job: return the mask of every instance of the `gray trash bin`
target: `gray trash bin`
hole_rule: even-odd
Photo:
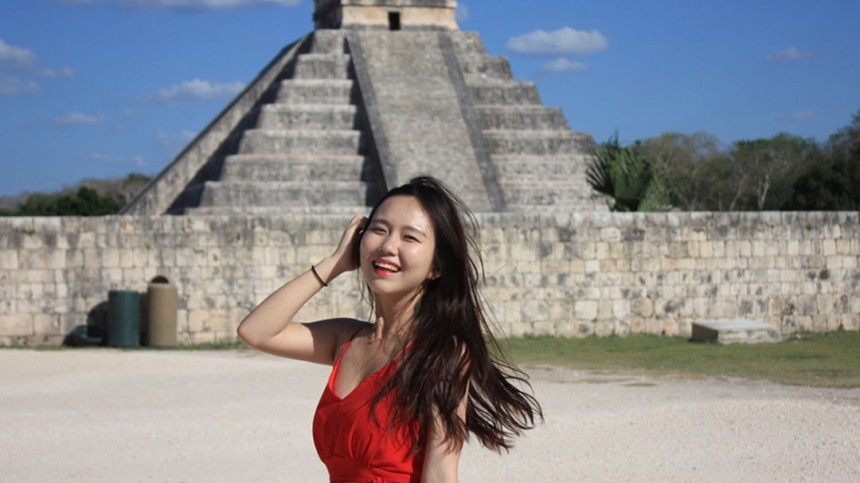
[[[165,277],[160,275],[153,278],[148,285],[148,312],[148,342],[149,346],[172,347],[177,345],[177,328],[178,294],[177,287]]]
[[[130,291],[110,290],[109,295],[107,334],[107,345],[115,347],[139,347],[140,311],[140,296],[138,292]]]

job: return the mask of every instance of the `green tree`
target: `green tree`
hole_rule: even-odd
[[[700,132],[690,135],[674,132],[647,139],[639,145],[638,150],[649,162],[660,179],[665,183],[672,205],[684,211],[723,210],[723,199],[727,197],[725,191],[732,193],[736,191],[737,177],[727,161],[727,155],[721,150],[719,141],[711,134]],[[714,168],[719,168],[720,176],[715,176]]]
[[[98,216],[118,213],[127,201],[143,190],[150,180],[148,176],[138,173],[132,173],[121,179],[89,179],[74,188],[68,189],[58,193],[48,194],[40,193],[22,197],[23,201],[5,202],[4,209],[0,209],[0,216]]]
[[[782,133],[768,139],[739,141],[734,144],[730,154],[739,173],[746,202],[740,207],[755,210],[778,209],[792,196],[792,187],[798,176],[808,168],[810,161],[817,153],[817,145],[814,141]]]
[[[587,167],[586,173],[587,179],[592,188],[606,197],[611,210],[628,212],[639,211],[667,211],[671,206],[668,192],[648,161],[638,153],[636,148],[632,146],[624,147],[620,145],[617,133],[614,137],[598,146]]]
[[[31,195],[18,208],[14,214],[18,216],[97,216],[113,214],[117,213],[123,206],[123,200],[108,196],[103,196],[93,189],[81,186],[74,194],[56,194],[52,195],[42,194]]]
[[[826,150],[834,159],[839,158],[847,158],[860,156],[860,110],[852,116],[852,123],[831,136],[826,143]]]
[[[744,180],[731,159],[726,155],[722,156],[704,160],[701,169],[702,176],[696,179],[696,185],[700,192],[697,196],[698,204],[694,209],[702,211],[735,211],[738,203],[742,196],[744,188]]]
[[[793,196],[783,205],[783,209],[794,210],[860,210],[860,111],[854,115],[852,124],[831,136],[823,149],[823,153],[810,168],[797,179],[793,187]]]
[[[860,159],[852,159],[844,158],[831,163],[818,163],[797,180],[794,186],[794,195],[784,204],[783,209],[807,211],[856,210],[860,209]]]

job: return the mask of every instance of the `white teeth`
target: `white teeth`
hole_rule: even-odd
[[[394,272],[399,271],[399,268],[391,264],[378,262],[374,265],[378,268]]]

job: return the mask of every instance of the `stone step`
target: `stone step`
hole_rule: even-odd
[[[356,74],[359,78],[369,80],[368,84],[361,87],[366,98],[375,100],[375,108],[368,117],[373,124],[373,137],[386,141],[380,156],[380,162],[403,182],[416,175],[424,173],[436,173],[476,211],[490,211],[493,206],[469,130],[465,122],[461,95],[449,74],[448,62],[453,54],[448,43],[439,42],[439,32],[427,31],[393,32],[370,30],[360,30],[349,34]]]
[[[778,328],[760,321],[740,319],[741,320],[717,320],[701,321],[692,323],[692,341],[701,342],[711,342],[721,344],[741,344],[776,343],[781,341],[781,334]]]
[[[583,154],[588,152],[593,142],[589,135],[575,133],[567,131],[515,131],[501,130],[491,131],[484,131],[485,144],[491,155],[515,155],[519,154],[530,155]]]
[[[459,62],[463,75],[467,77],[474,76],[480,78],[489,78],[494,79],[509,80],[513,79],[513,74],[507,58],[498,56],[490,56],[478,53],[465,53],[457,57]]]
[[[289,214],[320,214],[343,215],[367,215],[372,207],[364,205],[328,205],[310,206],[286,205],[284,206],[253,206],[249,207],[235,206],[210,206],[190,208],[185,210],[185,214],[189,215],[206,216],[217,215],[224,216],[229,215],[233,216],[237,215],[258,216],[273,216]]]
[[[311,50],[312,53],[338,54],[342,54],[346,52],[346,45],[345,36],[342,30],[316,30],[313,35]]]
[[[565,204],[549,205],[507,204],[508,211],[526,213],[534,213],[538,214],[555,213],[588,212],[609,212],[608,208],[602,201],[596,200],[582,200]]]
[[[341,130],[361,129],[356,107],[351,105],[316,105],[294,104],[269,104],[262,107],[257,124],[260,129],[278,130],[285,129],[324,130],[328,129]]]
[[[260,206],[283,207],[291,205],[316,206],[364,206],[368,198],[368,187],[366,183],[358,181],[321,181],[310,183],[305,180],[297,182],[207,182],[199,206]]]
[[[538,156],[494,156],[492,160],[501,179],[537,180],[544,179],[569,179],[575,177],[585,178],[584,174],[588,157],[584,155],[569,155],[552,157]]]
[[[525,106],[476,106],[476,112],[480,128],[487,130],[570,130],[564,115],[560,109],[547,108],[537,105],[529,105]]]
[[[226,158],[221,177],[221,181],[269,181],[324,180],[347,181],[361,180],[366,181],[373,178],[370,167],[365,157],[357,155],[345,156],[293,156],[271,155],[231,155]]]
[[[573,179],[568,180],[545,180],[533,182],[518,181],[512,182],[501,181],[507,205],[539,205],[543,206],[556,205],[570,206],[579,203],[587,202],[591,198],[592,192],[586,183]]]
[[[468,78],[467,83],[474,106],[491,105],[509,106],[514,105],[543,105],[539,94],[534,84],[514,82],[482,83],[476,84],[470,83]]]
[[[349,74],[351,61],[349,55],[345,54],[322,54],[311,53],[300,55],[295,68],[294,78],[301,79],[349,79]]]
[[[454,42],[456,51],[458,56],[475,55],[487,55],[486,48],[479,35],[475,33],[461,33],[458,35],[452,35]]]
[[[273,130],[253,129],[245,132],[240,142],[239,154],[324,154],[347,155],[362,154],[366,152],[364,139],[361,132],[353,130],[328,131],[298,130]]]
[[[286,104],[339,105],[353,104],[358,97],[358,92],[354,81],[346,79],[290,79],[282,81],[276,99],[276,103]]]

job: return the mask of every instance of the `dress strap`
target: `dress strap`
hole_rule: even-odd
[[[355,337],[364,329],[360,328],[353,332],[353,333],[341,349],[334,362],[335,369],[339,366],[340,361],[350,346]]]
[[[361,327],[360,327],[351,335],[348,341],[349,342],[350,342],[365,328]]]

